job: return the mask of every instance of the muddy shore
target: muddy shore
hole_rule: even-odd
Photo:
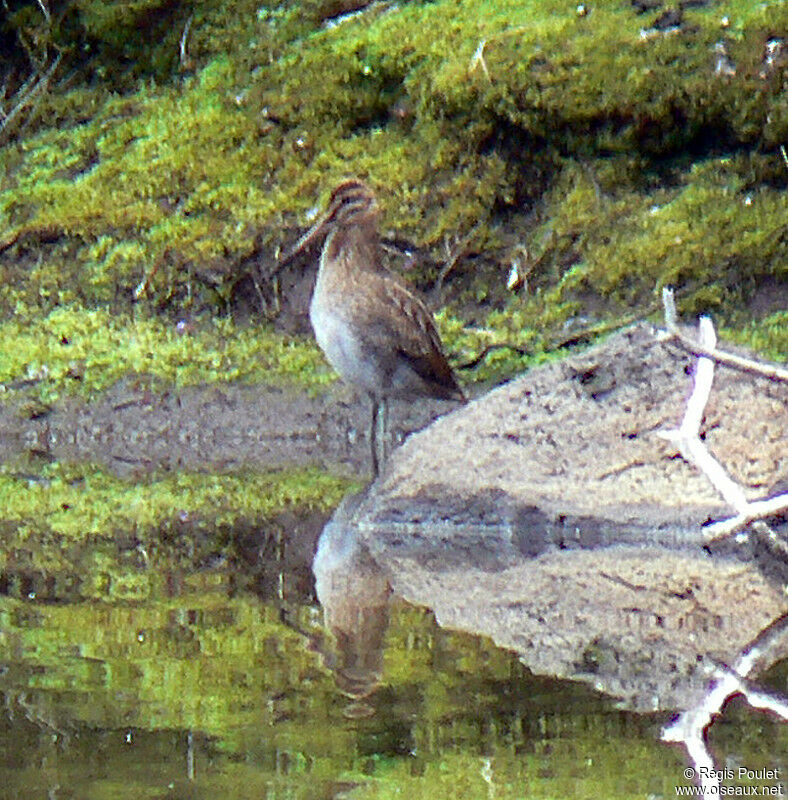
[[[57,461],[93,463],[116,475],[131,477],[136,474],[158,470],[232,471],[245,468],[262,469],[315,466],[362,480],[370,471],[368,431],[370,408],[368,401],[340,384],[319,397],[291,388],[233,385],[187,388],[154,394],[140,378],[121,381],[108,392],[88,402],[72,397],[30,420],[22,403],[11,401],[0,407],[0,461],[8,462],[32,453]],[[414,403],[392,402],[391,435],[394,443],[426,425],[437,416],[451,410],[454,404],[438,402]]]

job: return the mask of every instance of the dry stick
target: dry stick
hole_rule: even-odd
[[[779,638],[788,636],[788,617],[783,617],[782,624],[772,628],[763,642],[757,642],[741,655],[733,670],[717,668],[714,673],[716,681],[698,706],[682,713],[662,733],[662,741],[683,743],[693,764],[705,796],[719,794],[720,784],[713,760],[706,746],[704,733],[732,694],[741,693],[754,708],[768,709],[788,721],[788,701],[768,695],[746,684],[742,679],[749,675],[766,651],[776,649]],[[714,376],[714,360],[705,355],[698,360],[693,389],[679,430],[658,432],[662,437],[677,444],[683,457],[701,470],[725,499],[739,512],[738,516],[713,526],[707,531],[707,536],[715,538],[737,530],[759,516],[767,516],[788,507],[788,495],[749,503],[741,487],[729,478],[720,464],[708,451],[699,436],[700,426]],[[712,353],[716,352],[716,335],[710,319],[703,316],[700,321],[701,347]],[[668,331],[676,328],[676,308],[671,290],[667,289],[662,292]]]
[[[194,15],[193,12],[189,17],[185,25],[179,44],[179,57],[181,66],[185,66],[192,61],[188,56],[188,38]]]
[[[27,105],[48,85],[49,81],[57,68],[63,55],[59,53],[44,75],[38,75],[32,86],[3,120],[0,124],[0,136],[2,134],[15,117],[19,115],[23,108]],[[29,82],[24,85],[27,86]]]
[[[469,74],[475,71],[476,67],[481,67],[484,74],[491,84],[492,80],[484,59],[484,50],[487,43],[487,39],[481,39],[475,51],[468,69]]]
[[[51,70],[43,80],[43,86],[45,91],[36,90],[32,96],[32,100],[28,104],[28,108],[25,119],[20,124],[17,131],[18,136],[23,133],[35,118],[38,106],[46,95],[52,73]],[[60,53],[53,68],[57,68],[57,63],[61,58]]]
[[[657,435],[676,445],[683,458],[702,472],[726,501],[738,514],[733,518],[708,526],[704,532],[708,542],[734,533],[753,521],[788,509],[788,492],[766,500],[748,501],[742,487],[729,477],[722,466],[710,453],[700,438],[700,428],[713,381],[714,369],[714,356],[703,355],[698,360],[692,393],[688,401],[683,421],[678,429],[657,431]],[[699,322],[700,344],[698,349],[716,354],[716,334],[710,318],[702,316]],[[672,289],[666,288],[662,290],[666,325],[669,332],[677,329],[675,304]]]
[[[678,429],[657,431],[659,436],[677,445],[683,457],[703,472],[727,502],[738,511],[742,511],[747,505],[747,500],[741,488],[727,476],[722,466],[712,457],[699,437],[701,423],[712,385],[714,372],[714,360],[705,356],[698,359],[692,394],[687,403],[683,420]],[[703,347],[713,349],[716,344],[716,335],[710,318],[702,316],[699,322],[700,339]],[[671,293],[666,303],[666,319],[676,312]]]
[[[435,283],[434,289],[439,294],[442,290],[444,281],[447,276],[456,266],[459,261],[467,254],[469,245],[474,235],[482,223],[477,223],[465,237],[459,242],[455,244],[454,253],[451,252],[452,248],[451,249],[446,241],[445,246],[447,260],[441,269]]]
[[[51,18],[49,10],[44,1],[45,0],[38,0],[38,4],[40,7],[48,25],[51,21]]]
[[[0,239],[0,254],[12,247],[21,240],[28,237],[37,236],[40,242],[51,241],[66,233],[65,229],[56,225],[45,225],[40,227],[28,228],[19,228],[6,235]]]
[[[153,279],[160,269],[164,259],[160,257],[154,264],[150,271],[143,275],[143,278],[135,288],[133,294],[134,301],[141,299],[147,292],[151,285]]]
[[[704,534],[708,542],[711,542],[729,536],[766,517],[774,516],[788,510],[788,492],[769,499],[749,502],[743,511],[739,512],[735,517],[712,524],[706,527]],[[777,537],[766,525],[759,527],[759,532],[765,534],[771,538]]]
[[[475,368],[485,359],[487,355],[498,350],[505,349],[511,350],[521,356],[526,356],[530,354],[526,348],[507,343],[494,343],[484,347],[482,351],[471,360],[455,366],[456,370],[467,370]]]
[[[676,340],[679,345],[692,354],[698,356],[705,356],[723,364],[745,371],[757,374],[775,380],[788,382],[788,369],[775,365],[767,364],[751,359],[715,349],[717,344],[710,346],[703,342],[695,342],[679,330],[678,326],[672,288],[666,286],[663,290],[663,305],[665,309],[665,321],[667,332],[661,332],[660,341]]]
[[[25,50],[34,69],[34,73],[23,85],[16,94],[19,99],[13,109],[7,114],[3,114],[3,118],[0,124],[0,135],[11,122],[31,100],[36,100],[36,105],[40,98],[41,88],[46,88],[63,55],[59,53],[46,73],[42,75],[43,68],[49,58],[45,48],[43,63],[39,62],[34,56],[27,44],[21,30],[17,30],[17,37],[21,45]],[[47,4],[42,0],[37,0],[45,20],[47,27],[51,27],[51,17]],[[10,11],[7,0],[1,0],[6,12],[10,14]]]
[[[38,74],[33,72],[30,76],[15,93],[14,97],[18,97],[22,98],[17,102],[22,102],[25,95],[33,84],[35,84],[38,78]],[[8,115],[3,112],[3,126]],[[4,97],[5,95],[5,83],[4,85]],[[1,125],[0,130],[2,130]]]
[[[683,744],[692,762],[706,797],[719,796],[720,789],[719,774],[705,744],[705,733],[715,717],[719,716],[727,699],[740,692],[752,707],[767,710],[788,721],[788,699],[774,696],[754,688],[746,679],[755,669],[767,664],[784,651],[788,642],[788,615],[784,615],[765,630],[740,655],[733,668],[715,667],[712,672],[714,681],[701,701],[693,708],[680,713],[669,726],[663,729],[661,737],[663,741]]]
[[[36,89],[40,77],[40,73],[33,73],[15,93],[15,98],[18,98],[16,104],[8,113],[3,115],[2,123],[0,123],[0,135],[9,123],[21,110],[26,104],[28,96]]]
[[[525,30],[524,25],[519,27],[503,31],[491,37],[480,40],[475,51],[468,68],[468,74],[472,73],[480,66],[485,76],[492,85],[493,82],[484,58],[484,51],[489,41],[493,41],[501,39],[507,36],[514,35]]]

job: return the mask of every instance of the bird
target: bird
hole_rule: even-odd
[[[421,300],[383,265],[378,223],[380,213],[374,192],[358,178],[341,181],[332,191],[324,213],[290,250],[283,263],[322,239],[323,244],[309,310],[310,321],[318,344],[330,364],[344,380],[365,392],[372,400],[372,414],[369,432],[372,454],[372,478],[377,478],[385,461],[388,420],[388,402],[390,398],[414,399],[418,397],[468,402],[446,358],[432,314]]]

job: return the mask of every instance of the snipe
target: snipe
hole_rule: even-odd
[[[342,378],[367,392],[372,400],[371,440],[373,472],[376,477],[385,459],[388,401],[392,397],[409,399],[423,397],[466,402],[465,397],[445,357],[432,315],[422,301],[386,270],[382,263],[377,225],[378,209],[373,192],[359,180],[348,180],[336,187],[330,197],[326,211],[293,248],[286,261],[325,235],[316,282],[310,305],[310,318],[317,341],[329,362]]]

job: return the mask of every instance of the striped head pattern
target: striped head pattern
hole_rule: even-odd
[[[378,209],[374,193],[367,185],[356,179],[342,181],[331,193],[325,212],[301,238],[279,263],[286,263],[303,250],[310,246],[319,238],[327,234],[332,228],[362,223],[376,217]]]

